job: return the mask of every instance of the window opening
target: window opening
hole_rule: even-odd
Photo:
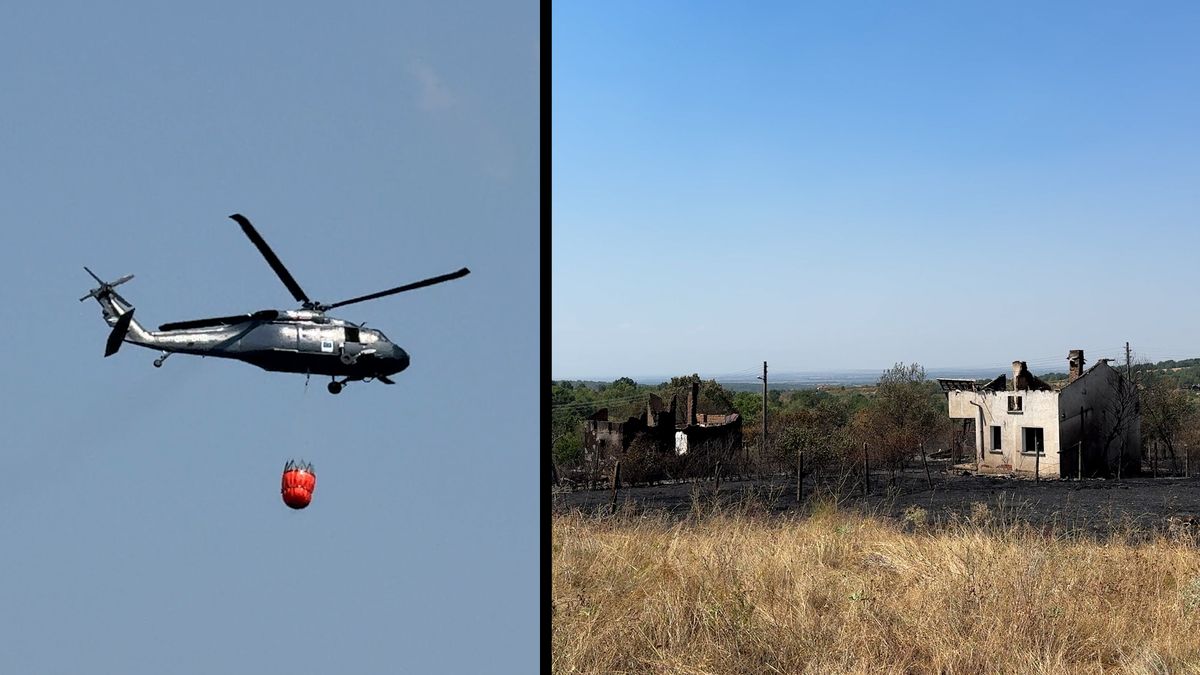
[[[1043,428],[1029,427],[1024,427],[1022,430],[1023,443],[1022,452],[1025,454],[1034,454],[1045,455],[1044,436],[1044,432]]]

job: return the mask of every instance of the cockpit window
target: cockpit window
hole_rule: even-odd
[[[383,341],[387,341],[386,336],[380,331],[376,329],[372,329],[368,331],[363,332],[368,333],[372,336],[366,339],[372,341],[379,340]]]

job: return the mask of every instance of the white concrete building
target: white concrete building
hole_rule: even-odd
[[[1122,476],[1140,470],[1140,421],[1137,409],[1136,394],[1121,375],[1104,360],[1083,372],[1083,350],[1072,350],[1069,355],[1070,371],[1068,383],[1058,390],[1030,374],[1024,362],[1014,360],[1012,383],[1003,375],[985,384],[963,379],[939,378],[939,383],[947,394],[948,412],[951,418],[971,421],[974,427],[976,466],[982,470],[1022,472],[1054,477],[1074,477],[1081,471],[1084,477],[1113,476],[1120,464]]]

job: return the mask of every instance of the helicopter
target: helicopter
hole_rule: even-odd
[[[85,266],[85,271],[100,285],[79,300],[94,299],[100,304],[105,321],[112,328],[105,345],[104,357],[114,355],[125,342],[162,352],[152,365],[159,368],[171,354],[178,353],[240,360],[268,371],[331,376],[327,389],[332,394],[339,394],[350,381],[378,381],[385,384],[395,384],[390,377],[406,369],[410,362],[409,355],[377,329],[327,315],[328,310],[454,280],[470,273],[467,268],[378,292],[328,304],[310,299],[266,242],[246,217],[237,213],[230,216],[239,225],[301,307],[296,310],[267,309],[245,314],[188,320],[162,324],[157,331],[149,331],[135,320],[133,305],[116,291],[115,287],[134,278],[131,274],[106,283]]]

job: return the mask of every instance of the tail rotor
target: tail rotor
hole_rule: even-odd
[[[112,282],[105,282],[85,266],[85,271],[100,285],[81,298],[81,302],[94,297],[101,306],[105,319],[112,328],[105,345],[105,357],[115,354],[125,340],[133,321],[134,307],[122,297],[113,288],[134,278],[132,274],[123,276]]]
[[[85,271],[100,285],[97,288],[92,290],[86,295],[79,299],[82,302],[90,298],[98,298],[111,294],[116,295],[113,288],[134,278],[132,274],[125,275],[112,282],[104,282],[88,268],[84,266]]]

